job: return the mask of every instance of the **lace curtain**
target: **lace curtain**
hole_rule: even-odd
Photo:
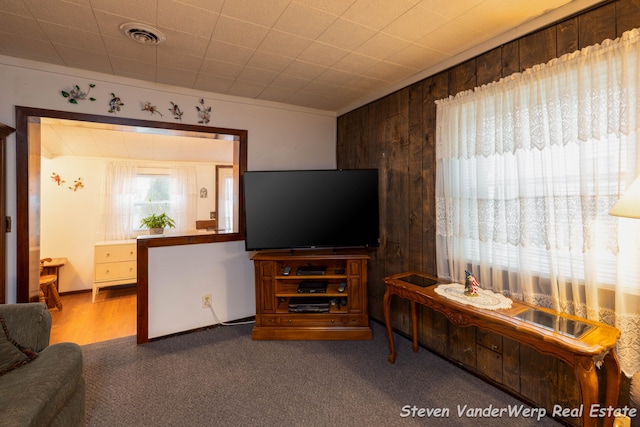
[[[100,210],[99,227],[97,241],[121,240],[130,239],[135,237],[131,225],[133,223],[135,194],[135,178],[137,174],[137,168],[134,163],[124,162],[112,162],[106,166],[104,178],[104,182],[100,196]]]
[[[136,195],[136,179],[141,169],[135,163],[127,162],[111,162],[106,166],[103,186],[101,193],[99,226],[97,240],[123,240],[135,238],[140,232],[134,229],[138,227],[140,220],[140,212],[136,217],[135,206],[136,202],[141,202]],[[194,231],[197,214],[197,183],[196,170],[194,166],[177,165],[168,168],[164,167],[161,169],[170,175],[169,204],[170,208],[167,214],[174,219],[176,227],[173,231],[185,233]]]
[[[640,368],[640,220],[614,217],[607,213],[638,173],[638,134],[640,95],[640,55],[638,30],[633,30],[616,39],[575,52],[496,82],[437,102],[436,162],[436,226],[438,275],[463,283],[465,269],[473,271],[485,288],[536,304],[614,325],[623,332],[616,349],[623,370],[629,377]]]
[[[195,227],[197,216],[197,206],[198,194],[196,172],[195,167],[191,166],[177,166],[172,169],[171,174],[170,201],[171,211],[170,216],[175,220],[177,232],[190,232],[195,231]]]

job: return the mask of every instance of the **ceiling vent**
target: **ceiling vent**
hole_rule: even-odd
[[[120,29],[125,36],[141,44],[150,45],[157,45],[165,41],[167,39],[162,32],[148,25],[137,23],[126,23],[120,25]]]

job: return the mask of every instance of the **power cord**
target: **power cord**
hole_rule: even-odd
[[[251,324],[255,323],[255,320],[242,321],[232,322],[221,322],[217,316],[213,307],[210,303],[209,308],[211,311],[213,318],[216,323],[217,324],[225,326],[231,326],[242,325]]]

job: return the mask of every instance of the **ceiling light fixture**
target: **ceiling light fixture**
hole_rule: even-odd
[[[121,24],[119,27],[120,31],[127,37],[141,44],[150,45],[157,45],[165,41],[166,39],[165,35],[157,29],[145,24],[132,22]]]

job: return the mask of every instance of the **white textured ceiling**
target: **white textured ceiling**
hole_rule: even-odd
[[[337,112],[386,90],[426,70],[448,61],[460,54],[506,33],[513,32],[526,24],[578,3],[596,3],[590,0],[252,0],[0,0],[0,54],[199,90],[279,102]],[[157,46],[140,44],[123,36],[118,27],[128,21],[154,26],[166,36],[166,42]]]
[[[41,138],[41,153],[43,157],[51,159],[59,157],[75,157],[117,159],[125,159],[135,161],[151,161],[192,162],[226,164],[233,164],[234,140],[233,135],[222,135],[211,133],[200,133],[163,130],[75,121],[60,119],[42,118],[40,126]]]

